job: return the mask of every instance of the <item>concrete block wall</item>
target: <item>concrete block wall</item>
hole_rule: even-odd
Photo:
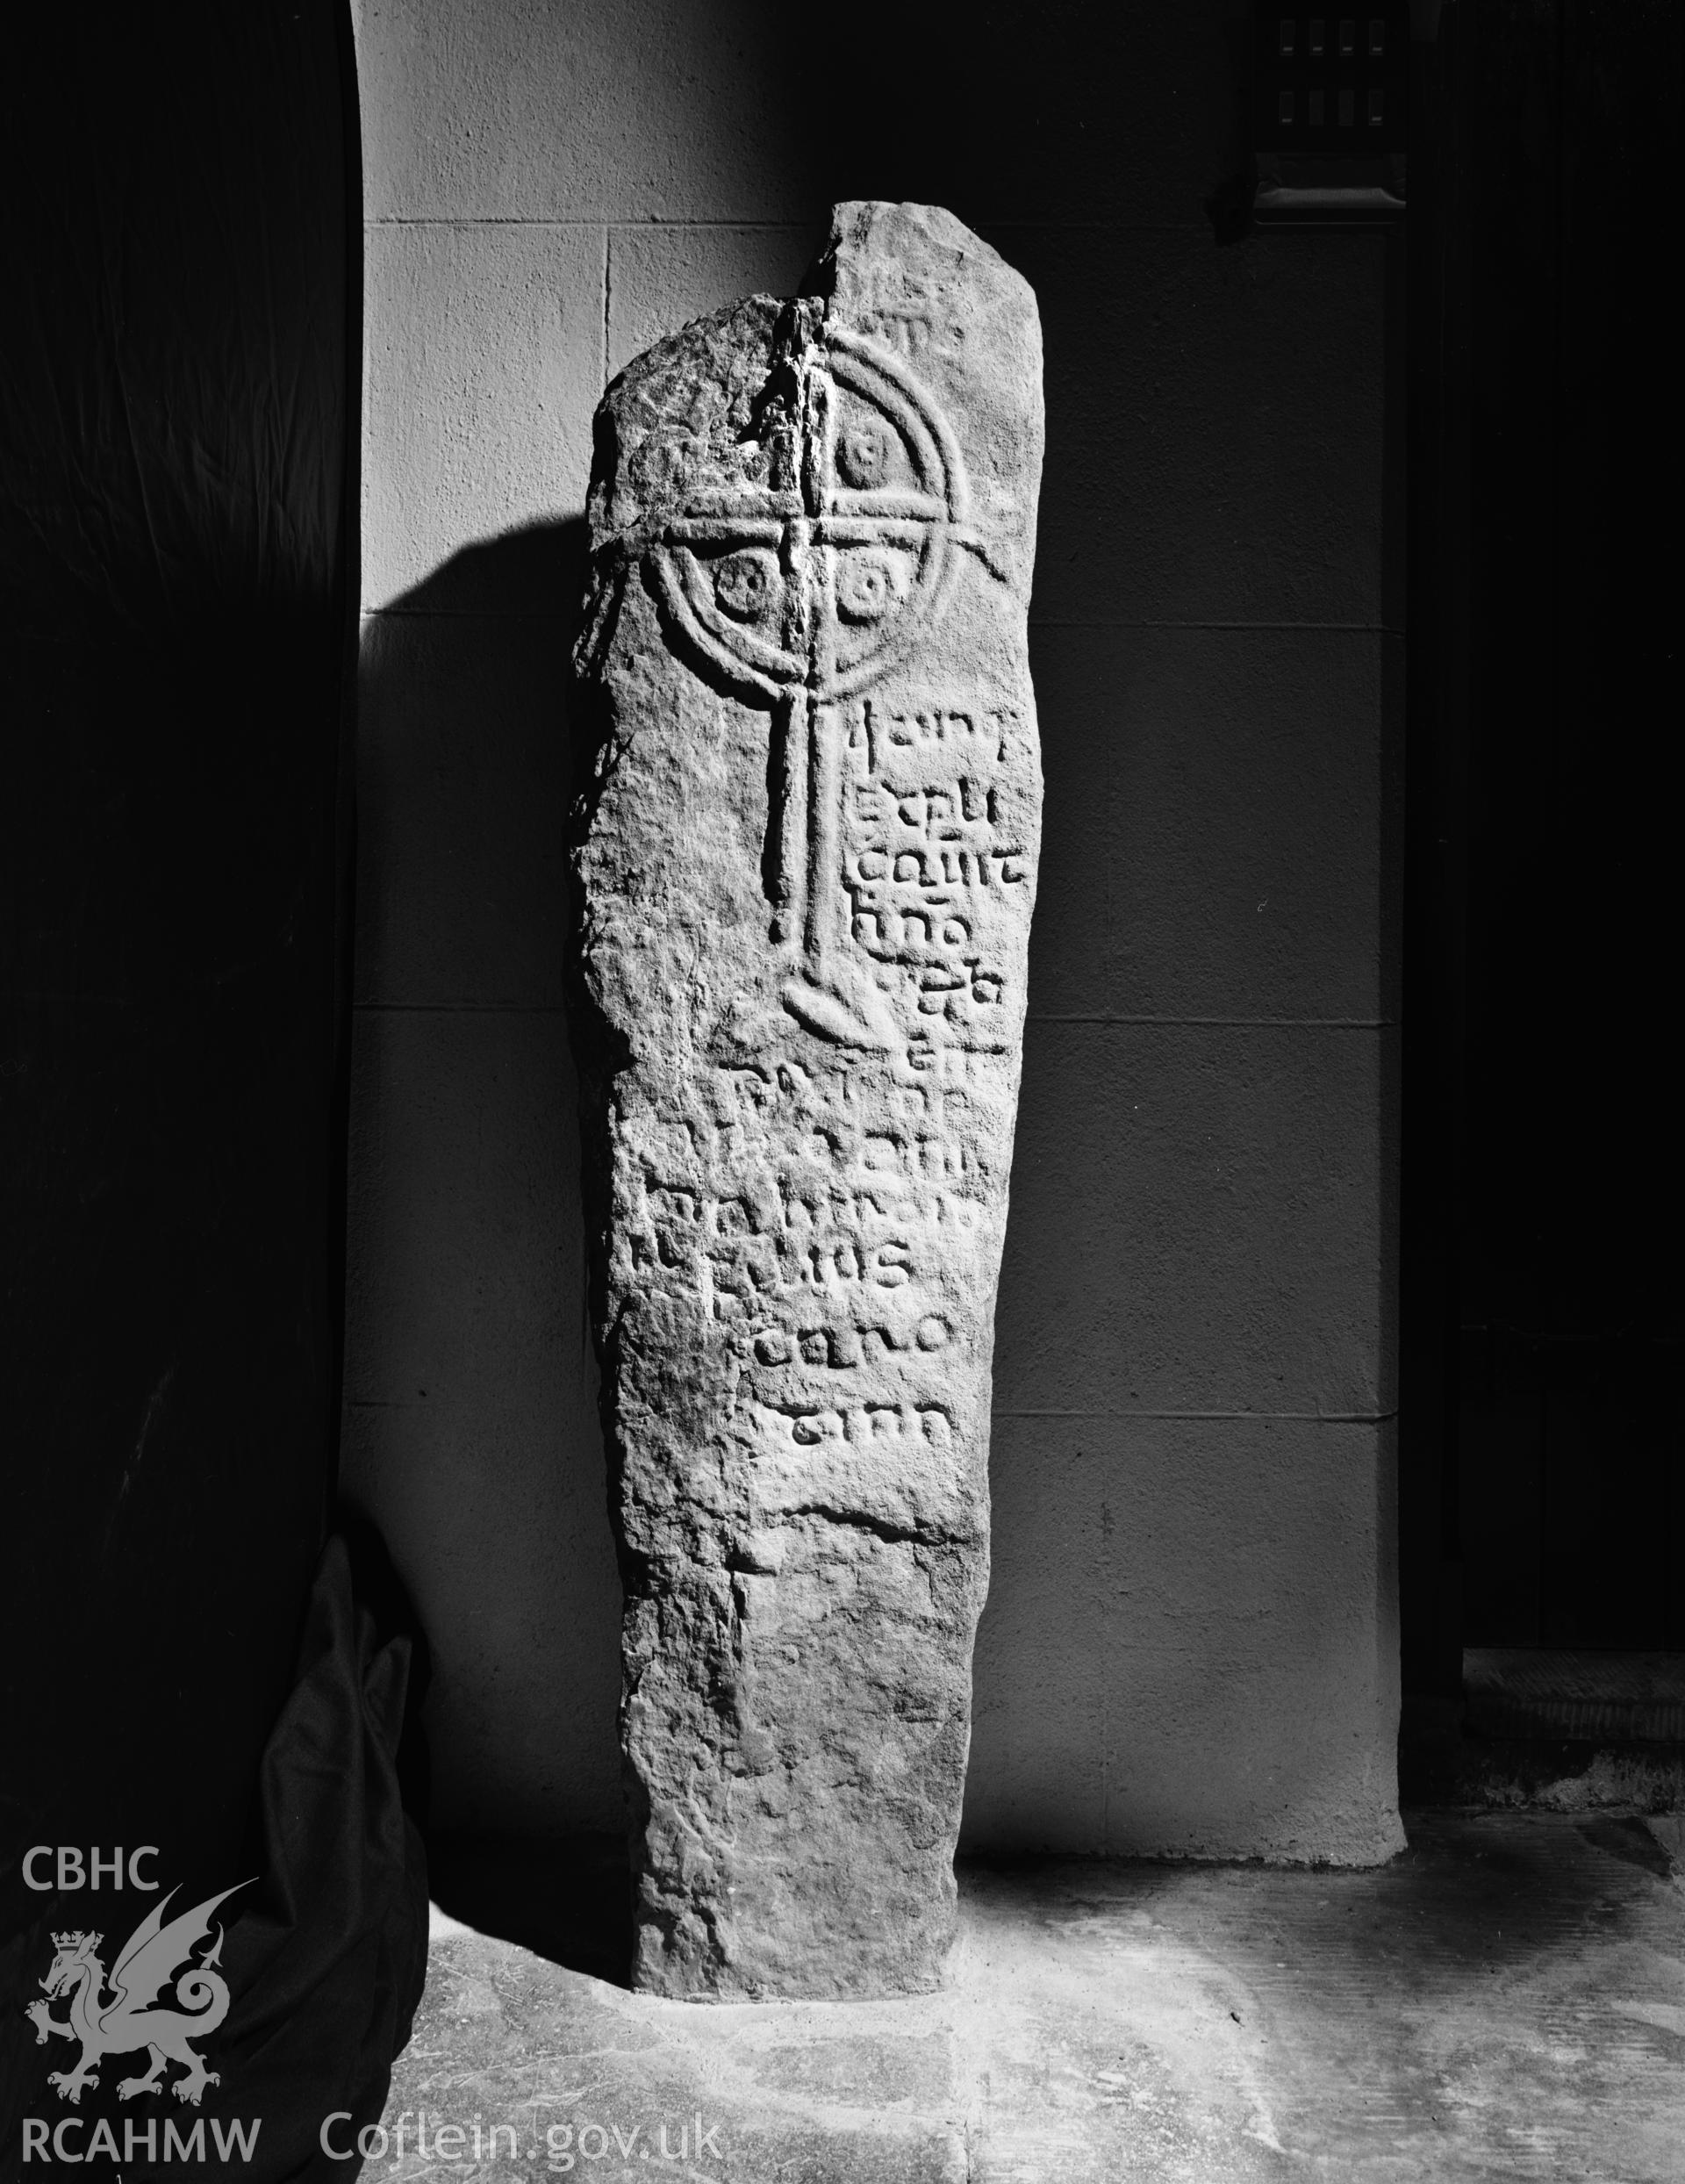
[[[1201,204],[1232,162],[1237,16],[1223,0],[1183,9],[919,7],[838,51],[767,0],[360,0],[367,226],[363,691],[345,1487],[383,1526],[431,1631],[436,1823],[539,1831],[619,1826],[617,1599],[584,1304],[576,1095],[563,998],[565,663],[595,402],[607,377],[660,334],[739,294],[793,288],[839,196],[943,200],[1026,272],[1040,296],[1047,343],[1048,454],[1031,636],[1049,793],[1022,1113],[996,1345],[993,1588],[979,1638],[966,1839],[977,1847],[1370,1860],[1396,1849],[1391,1289],[1395,1004],[1392,777],[1401,640],[1383,538],[1385,242],[1371,235],[1284,233],[1218,249]]]

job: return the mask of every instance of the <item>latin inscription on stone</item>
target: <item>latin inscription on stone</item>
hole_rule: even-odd
[[[953,1929],[953,1863],[969,1735],[971,1650],[987,1581],[987,1448],[993,1304],[1007,1206],[1040,816],[1040,765],[1024,635],[1042,449],[1040,330],[1028,285],[949,214],[929,207],[859,204],[838,208],[830,243],[798,299],[751,298],[657,343],[611,385],[598,414],[586,616],[575,665],[597,751],[578,828],[579,965],[588,1003],[588,1183],[596,1199],[594,1305],[625,1598],[621,1731],[635,1843],[636,1985],[694,1998],[896,1994],[936,1985]]]

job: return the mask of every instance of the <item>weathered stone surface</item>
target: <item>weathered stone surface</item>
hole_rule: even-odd
[[[1027,284],[946,212],[920,206],[847,205],[800,299],[750,298],[659,342],[612,384],[598,413],[589,606],[576,665],[600,744],[580,818],[581,967],[599,1046],[588,1081],[600,1218],[594,1299],[626,1598],[622,1724],[637,1877],[636,1984],[690,1997],[892,1994],[934,1986],[953,1930],[953,1851],[968,1748],[972,1642],[987,1580],[987,1460],[993,1314],[1007,1196],[1042,787],[1024,633],[1043,443],[1039,323]]]

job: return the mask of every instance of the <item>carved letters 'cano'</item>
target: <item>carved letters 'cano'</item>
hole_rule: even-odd
[[[576,666],[599,740],[577,853],[582,973],[599,1035],[587,1085],[599,1246],[594,1297],[626,1598],[622,1722],[637,1879],[636,1983],[678,1995],[887,1994],[933,1986],[952,1931],[952,1869],[969,1732],[971,1648],[987,1581],[987,1450],[993,1312],[1007,1203],[1039,823],[1040,768],[1024,636],[1042,446],[1040,331],[1028,285],[949,214],[928,207],[842,206],[826,253],[794,304],[754,298],[658,343],[612,384],[599,412],[588,609]]]

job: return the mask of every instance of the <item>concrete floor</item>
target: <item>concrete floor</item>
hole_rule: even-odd
[[[897,2003],[704,2008],[645,2000],[597,1975],[619,1951],[614,1891],[556,1884],[555,1855],[511,1850],[448,1859],[441,1894],[487,1925],[540,1941],[549,1955],[437,1915],[427,1998],[393,2081],[387,2127],[408,2111],[401,2154],[369,2161],[370,2177],[589,2175],[598,2183],[668,2173],[750,2184],[1228,2183],[1228,2180],[1596,2180],[1598,2184],[1673,2184],[1685,2177],[1685,1887],[1674,1861],[1680,1824],[1601,1814],[1430,1812],[1409,1816],[1409,1850],[1369,1872],[1058,1861],[962,1868],[962,1929],[947,1993]],[[426,2153],[414,2146],[416,2111],[425,2111]]]

